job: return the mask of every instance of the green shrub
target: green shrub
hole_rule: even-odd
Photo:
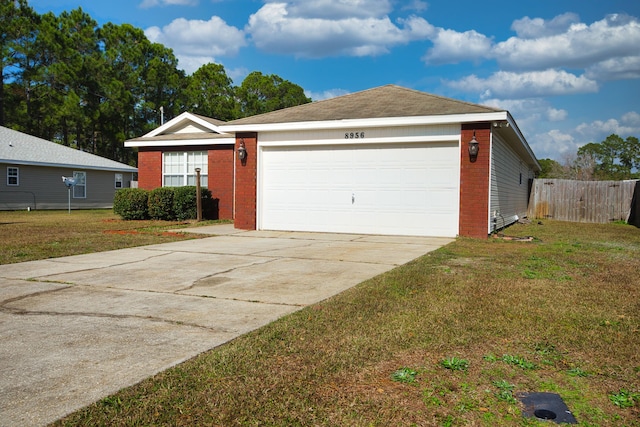
[[[148,218],[148,199],[149,193],[147,190],[135,188],[127,188],[116,191],[114,198],[113,209],[114,213],[118,215],[125,220],[143,220]]]
[[[151,219],[160,220],[171,220],[175,219],[174,208],[174,189],[169,187],[160,187],[153,190],[149,193],[148,204],[148,214]]]
[[[174,195],[173,208],[177,220],[197,219],[197,211],[196,188],[195,186],[187,186],[183,187],[174,187]],[[214,205],[211,194],[211,191],[206,188],[201,188],[201,193],[203,217],[207,218],[211,218]]]

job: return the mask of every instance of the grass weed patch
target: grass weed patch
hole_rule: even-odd
[[[630,392],[626,390],[621,390],[617,392],[610,394],[609,397],[610,401],[616,406],[623,408],[629,408],[634,406],[640,404],[640,392]]]
[[[445,368],[450,370],[457,371],[466,371],[469,367],[469,363],[466,359],[462,359],[454,356],[452,357],[446,358],[440,361],[440,365]]]
[[[392,372],[391,378],[395,381],[405,383],[414,383],[416,379],[418,372],[410,368],[405,367]]]
[[[113,395],[116,405],[94,404],[59,421],[55,425],[137,425],[394,426],[530,426],[543,424],[523,417],[520,404],[511,399],[520,392],[554,392],[561,395],[582,426],[640,426],[640,409],[635,399],[629,408],[614,404],[609,395],[638,392],[640,381],[640,289],[636,279],[640,266],[640,229],[616,224],[594,225],[547,221],[510,227],[509,235],[537,237],[534,242],[460,239],[449,245],[319,303],[303,309]],[[454,356],[469,363],[466,371],[445,370],[439,363]],[[396,381],[391,377],[402,366],[416,373],[412,382]],[[534,266],[540,277],[529,279],[521,274],[526,265]],[[544,271],[546,264],[552,268],[552,274]]]
[[[0,212],[0,240],[4,249],[0,252],[0,264],[6,264],[126,248],[203,237],[199,234],[170,232],[167,230],[191,226],[192,223],[172,221],[123,221],[110,210],[75,210],[70,213],[66,211],[20,211]],[[208,220],[208,224],[215,223]]]

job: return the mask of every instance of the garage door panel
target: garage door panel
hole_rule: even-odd
[[[263,229],[381,234],[456,236],[458,228],[458,211],[459,151],[457,142],[398,146],[394,143],[376,146],[304,147],[264,147],[262,153],[261,197],[259,225]]]

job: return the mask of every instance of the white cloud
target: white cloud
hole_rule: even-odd
[[[622,116],[621,121],[624,124],[630,126],[636,127],[640,130],[640,114],[634,111],[633,111],[626,113]]]
[[[194,6],[198,4],[198,0],[142,0],[144,1],[140,4],[140,8],[149,8],[161,6],[170,6],[174,5],[183,6]]]
[[[537,134],[532,137],[528,138],[528,142],[538,159],[549,158],[559,161],[567,155],[575,154],[581,144],[577,142],[571,134],[563,132],[557,129],[553,129],[546,132]]]
[[[386,54],[392,46],[427,37],[433,27],[422,18],[414,17],[399,22],[404,26],[399,27],[392,23],[388,16],[373,16],[363,17],[361,13],[355,16],[344,16],[339,19],[299,16],[302,9],[296,2],[296,13],[291,13],[289,5],[285,3],[268,3],[250,17],[246,30],[251,36],[253,41],[258,48],[267,52],[293,55],[300,57],[320,57],[340,55],[361,56]],[[331,14],[329,10],[324,15]],[[372,4],[377,2],[366,2]]]
[[[339,20],[346,17],[357,18],[372,18],[384,16],[391,12],[392,6],[389,0],[316,0],[312,1],[306,0],[293,0],[285,3],[289,16],[293,18]],[[285,4],[282,0],[276,0],[271,3],[278,4]]]
[[[640,78],[640,56],[627,56],[629,57],[615,58],[607,60],[588,67],[585,74],[587,77],[600,80],[611,80],[636,79]]]
[[[527,17],[514,21],[511,27],[511,29],[515,31],[519,38],[528,39],[552,36],[566,32],[571,26],[573,24],[579,23],[579,18],[577,14],[571,13],[564,13],[566,14],[558,15],[548,22],[541,18],[536,18],[532,19]]]
[[[640,44],[640,22],[638,18],[623,14],[612,14],[589,25],[579,22],[579,17],[573,13],[566,13],[549,20],[527,17],[514,21],[512,25],[518,36],[495,44],[492,38],[472,30],[461,32],[431,26],[431,33],[426,33],[425,37],[430,39],[433,45],[422,58],[427,64],[454,64],[463,61],[475,61],[495,59],[502,71],[522,71],[547,73],[551,70],[583,69],[582,83],[602,81],[640,78],[640,56],[637,51]],[[532,73],[522,79],[531,80]],[[570,83],[567,88],[577,86]],[[486,96],[495,96],[489,92]]]
[[[612,118],[604,121],[600,120],[597,120],[590,123],[583,123],[576,127],[576,132],[582,135],[591,142],[599,142],[603,140],[608,136],[612,134],[616,134],[624,138],[628,136],[635,136],[640,134],[640,123],[634,122],[635,116],[638,113],[632,112],[624,115],[622,121]]]
[[[567,118],[568,114],[567,110],[562,109],[548,108],[545,115],[548,120],[552,122],[556,122],[565,120]]]
[[[176,19],[163,28],[151,27],[144,31],[146,35],[152,42],[157,42],[173,49],[180,62],[180,66],[188,72],[193,72],[202,64],[213,62],[216,56],[232,56],[238,53],[239,49],[247,44],[244,33],[235,27],[227,25],[225,21],[216,16],[212,16],[208,21],[200,20],[189,20],[182,18]]]
[[[640,24],[636,18],[620,14],[614,14],[607,17],[590,25],[579,23],[574,23],[563,33],[533,38],[525,38],[513,37],[496,45],[493,50],[493,55],[503,68],[510,69],[536,70],[561,67],[586,67],[593,64],[611,59],[636,55],[640,44]],[[536,33],[530,24],[525,35],[543,34],[545,29],[552,33],[557,29],[546,27],[543,22],[541,27]]]
[[[451,63],[457,63],[463,61],[473,61],[486,56],[490,51],[492,43],[491,39],[473,30],[462,32],[458,32],[448,29],[438,29],[434,38],[432,38],[433,46],[422,59],[426,62],[434,64]]]
[[[213,56],[193,56],[176,54],[176,58],[178,59],[178,68],[184,70],[188,75],[192,74],[196,71],[203,65],[210,63],[215,63],[216,61]]]
[[[429,5],[426,1],[418,0],[413,0],[406,3],[408,4],[403,5],[402,10],[409,10],[419,12],[424,12],[428,9]]]
[[[243,67],[239,67],[237,68],[227,69],[227,74],[231,79],[234,83],[236,85],[240,85],[241,83],[247,76],[250,72],[247,68]]]
[[[597,120],[589,123],[583,123],[572,129],[564,130],[554,129],[538,133],[527,139],[529,143],[538,158],[550,158],[561,161],[569,155],[575,155],[580,147],[590,142],[601,142],[608,136],[615,133],[623,138],[640,135],[640,114],[632,111],[624,114],[620,120],[612,118],[604,121]]]
[[[305,95],[310,98],[314,101],[319,101],[345,95],[350,93],[349,91],[341,89],[329,89],[324,91],[320,92],[305,91]]]
[[[518,73],[501,71],[495,73],[487,78],[480,78],[474,75],[469,76],[457,81],[444,82],[449,86],[467,92],[476,92],[486,99],[493,97],[509,99],[573,94],[594,92],[598,91],[598,83],[583,76],[577,76],[562,70],[551,70]]]
[[[481,102],[485,105],[507,110],[516,120],[521,131],[530,144],[539,139],[543,128],[548,128],[549,123],[558,123],[566,120],[568,116],[568,112],[563,109],[557,109],[550,105],[549,102],[541,98],[529,98],[527,99],[488,99]],[[538,144],[540,150],[552,149],[553,145]],[[542,141],[549,141],[551,136],[555,136],[557,140],[559,135],[551,134],[543,137]],[[533,149],[537,156],[540,157],[538,149]],[[541,157],[549,157],[545,155]]]

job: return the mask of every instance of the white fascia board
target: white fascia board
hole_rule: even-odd
[[[145,137],[153,137],[162,134],[169,129],[183,122],[190,121],[202,126],[212,131],[218,133],[222,133],[218,130],[218,126],[212,124],[188,112],[183,112],[183,113],[150,132],[142,136]]]
[[[357,145],[364,144],[368,145],[373,144],[404,143],[418,143],[439,142],[460,141],[460,134],[453,134],[450,135],[416,136],[390,137],[368,138],[363,140],[345,139],[318,139],[299,141],[300,140],[290,141],[269,141],[265,142],[258,140],[259,147],[292,146],[298,146],[302,145],[306,146],[325,145]]]
[[[296,122],[265,124],[229,125],[221,125],[218,130],[230,133],[235,132],[254,132],[287,131],[331,129],[385,127],[420,125],[449,124],[454,123],[484,122],[488,121],[507,120],[507,111],[500,111],[500,112],[465,114],[404,117],[381,118],[371,119],[349,119],[341,120]]]
[[[48,162],[38,162],[15,160],[11,160],[5,161],[0,158],[0,163],[15,164],[15,165],[26,166],[51,167],[60,168],[74,169],[91,170],[95,170],[119,172],[126,172],[131,173],[139,171],[137,168],[125,166],[119,167],[97,166],[77,164],[52,163]]]
[[[189,146],[218,145],[235,145],[235,137],[230,137],[228,138],[204,139],[167,140],[161,141],[125,141],[124,146],[127,147],[166,147]]]

